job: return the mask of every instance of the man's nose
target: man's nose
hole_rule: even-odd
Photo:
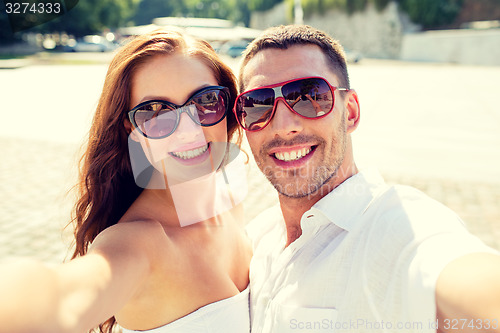
[[[304,119],[289,109],[284,100],[280,98],[276,103],[276,108],[275,113],[271,121],[270,125],[272,130],[277,134],[284,137],[300,133],[303,129]]]

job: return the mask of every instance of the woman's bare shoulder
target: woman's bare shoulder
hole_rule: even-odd
[[[135,221],[123,221],[109,227],[101,232],[92,243],[88,251],[127,251],[131,251],[146,254],[152,258],[163,252],[170,241],[162,226],[158,221],[152,220],[137,220]]]

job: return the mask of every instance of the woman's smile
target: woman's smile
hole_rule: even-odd
[[[168,154],[176,160],[182,163],[191,165],[203,162],[209,156],[210,152],[210,143],[205,143],[204,145],[194,148],[190,149],[173,151]]]

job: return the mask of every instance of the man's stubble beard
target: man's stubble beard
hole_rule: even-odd
[[[299,137],[289,141],[289,145],[301,143],[301,141],[308,142],[312,139],[319,144],[313,156],[317,161],[323,161],[312,170],[312,175],[309,175],[309,168],[297,170],[284,170],[269,166],[264,166],[262,162],[268,156],[266,152],[270,147],[281,144],[286,141],[280,139],[274,140],[260,148],[257,163],[262,172],[278,192],[279,194],[289,198],[294,198],[298,199],[314,195],[318,193],[324,195],[333,190],[334,186],[329,184],[332,179],[336,177],[338,171],[344,160],[347,142],[347,135],[345,125],[345,115],[343,115],[340,123],[336,130],[338,140],[332,140],[329,152],[321,151],[318,150],[319,146],[326,148],[326,141],[322,138],[317,136]],[[317,155],[321,153],[322,157]]]

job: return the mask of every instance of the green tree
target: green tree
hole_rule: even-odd
[[[12,32],[8,16],[5,13],[5,6],[4,1],[0,2],[0,46],[14,41],[21,37],[19,36],[14,36]]]
[[[392,1],[393,0],[372,0],[375,5],[375,7],[379,10],[383,10],[388,4],[388,3]]]
[[[101,32],[106,29],[113,29],[124,25],[131,20],[131,18],[136,6],[135,0],[84,0],[79,2],[74,8],[59,18],[41,27],[43,31],[62,31],[79,36]]]
[[[241,23],[249,27],[250,21],[251,12],[248,6],[248,0],[228,0],[228,4],[229,14],[227,18],[238,24]]]
[[[463,0],[399,0],[402,9],[407,12],[413,22],[420,24],[427,29],[434,28],[448,24],[452,22],[461,10],[463,4]]]
[[[413,22],[420,24],[426,29],[436,28],[451,23],[462,10],[463,0],[302,0],[305,15],[307,16],[313,13],[322,13],[329,9],[338,9],[351,14],[357,11],[363,11],[366,7],[368,3],[373,3],[378,10],[383,10],[389,2],[394,1],[398,2],[402,10],[408,13]],[[265,0],[251,0],[252,2],[260,5]],[[292,3],[293,0],[286,0]]]
[[[186,12],[187,16],[197,17],[216,18],[226,19],[230,13],[233,8],[230,8],[231,2],[227,0],[183,0],[186,7]]]
[[[4,44],[12,41],[19,40],[22,32],[38,32],[42,33],[65,32],[75,35],[77,37],[89,34],[99,33],[107,29],[113,29],[127,24],[131,19],[139,0],[84,0],[80,1],[76,0],[58,0],[62,5],[64,14],[54,20],[43,23],[14,34],[8,17],[5,13],[4,2],[0,2],[0,43]],[[25,16],[17,16],[17,21],[13,23],[17,28],[27,22],[43,22],[44,17],[40,14],[30,14],[28,10]],[[32,0],[26,0],[27,4],[30,1],[35,3],[38,1]]]
[[[248,0],[248,7],[250,11],[262,11],[270,9],[276,5],[277,4],[282,2],[284,0]]]
[[[365,9],[368,2],[368,0],[351,0],[346,2],[346,6],[347,12],[351,14],[352,13],[359,11],[363,11]]]
[[[243,23],[248,26],[250,19],[250,11],[248,7],[248,0],[173,0],[169,1],[161,0],[141,0],[137,7],[137,11],[133,17],[136,24],[150,24],[154,18],[161,17],[176,16],[197,17],[228,19],[238,23]]]
[[[97,33],[107,29],[113,29],[124,25],[130,21],[132,15],[135,10],[137,0],[70,0],[60,1],[64,14],[55,19],[32,27],[22,31],[27,32],[38,32],[42,33],[65,32],[78,36]],[[8,17],[4,14],[0,14],[0,41],[6,41],[20,38],[21,34],[13,34]],[[17,16],[16,27],[30,21],[35,22],[43,22],[44,16],[40,14],[30,14],[28,10],[23,16]],[[1,2],[2,13],[6,13]],[[28,2],[38,2],[33,0],[25,0]]]
[[[186,7],[183,0],[173,0],[169,1],[161,0],[142,0],[138,5],[133,20],[138,25],[150,24],[154,18],[161,17],[175,16],[184,15],[186,11]]]

